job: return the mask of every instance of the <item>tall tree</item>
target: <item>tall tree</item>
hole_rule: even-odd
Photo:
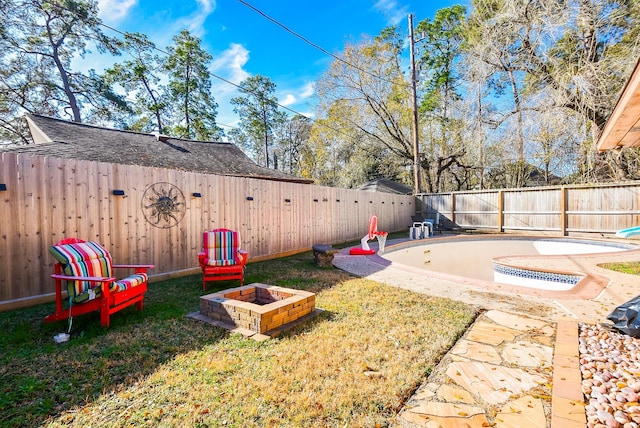
[[[312,146],[320,146],[331,141],[332,162],[341,179],[355,185],[362,184],[362,180],[368,179],[370,169],[369,160],[374,165],[389,164],[404,170],[413,163],[413,141],[411,131],[412,118],[410,100],[409,82],[403,74],[401,65],[402,39],[396,28],[387,28],[376,38],[364,40],[358,44],[346,46],[341,60],[335,60],[317,83],[316,90],[318,96],[321,119],[314,124],[310,140]],[[357,154],[367,152],[367,164],[357,168],[349,164],[358,162],[363,158]],[[348,171],[360,178],[348,180],[344,177]],[[398,177],[401,172],[396,170],[393,175]],[[388,162],[391,158],[398,161]]]
[[[553,180],[559,177],[565,177],[575,173],[580,146],[583,140],[579,115],[575,114],[570,117],[562,117],[551,111],[530,117],[537,122],[536,126],[532,126],[533,130],[531,137],[533,142],[532,151],[528,156],[532,164],[543,174],[539,184],[547,185],[558,184]]]
[[[163,93],[163,89],[159,85],[161,68],[161,58],[154,54],[155,46],[145,35],[138,33],[125,33],[122,49],[130,54],[132,59],[114,65],[105,71],[105,78],[108,84],[119,84],[127,94],[134,94],[133,108],[137,120],[129,126],[131,129],[142,132],[148,132],[154,130],[163,133],[163,124],[166,119],[168,109],[167,100]]]
[[[422,54],[419,59],[421,70],[421,85],[424,89],[420,108],[428,112],[440,109],[440,114],[445,122],[448,117],[447,106],[452,102],[460,98],[459,89],[460,84],[459,79],[460,70],[459,66],[464,38],[466,8],[460,5],[439,9],[432,20],[428,18],[422,21],[417,25],[416,32],[422,35],[420,43]]]
[[[522,2],[518,0],[500,0],[493,2],[478,0],[468,21],[467,38],[469,53],[468,59],[474,68],[481,68],[486,71],[477,77],[484,79],[482,84],[491,89],[495,97],[504,103],[498,114],[494,114],[494,120],[491,124],[504,130],[498,141],[503,151],[502,160],[498,167],[501,173],[492,177],[501,176],[504,180],[501,185],[509,187],[519,187],[525,185],[530,169],[530,163],[525,157],[525,115],[527,110],[531,108],[526,102],[525,91],[527,55],[522,54],[522,38],[530,39],[525,44],[531,46],[534,42],[538,51],[545,33],[545,23],[550,15],[561,16],[562,6],[559,2],[553,1],[536,3],[526,0]],[[482,63],[481,67],[472,63]]]
[[[332,128],[322,126],[326,121],[326,119],[318,119],[311,128],[308,143],[301,149],[300,162],[300,169],[299,173],[301,177],[312,179],[319,185],[331,185],[335,180],[335,174],[331,174],[331,163],[333,143],[327,139],[324,133]],[[322,134],[317,136],[313,134]]]
[[[466,10],[461,4],[438,10],[432,20],[427,18],[418,24],[416,32],[423,35],[420,44],[422,52],[419,62],[421,69],[421,85],[422,90],[420,110],[427,120],[435,122],[436,130],[429,133],[430,138],[423,162],[426,168],[426,176],[428,187],[431,191],[443,190],[445,176],[455,169],[463,169],[467,167],[463,160],[466,150],[464,144],[451,144],[461,141],[459,134],[461,125],[452,114],[453,105],[462,98],[459,93],[460,79],[460,66],[464,36]]]
[[[3,111],[2,123],[7,125],[12,122],[11,117],[23,112],[42,113],[61,117],[65,116],[76,122],[82,122],[83,116],[93,111],[104,116],[114,107],[125,108],[126,104],[121,96],[114,93],[101,76],[91,70],[84,74],[70,68],[72,59],[87,54],[87,44],[90,39],[100,52],[108,52],[114,55],[118,54],[117,42],[103,34],[97,14],[97,2],[93,0],[54,0],[43,2],[36,0],[3,0],[1,15],[2,36],[0,40],[0,80],[3,102],[7,109]]]
[[[525,114],[536,114],[536,111],[555,110],[558,115],[570,116],[575,112],[587,120],[591,131],[592,150],[614,104],[618,93],[640,53],[640,47],[637,43],[638,29],[640,22],[640,5],[637,1],[617,0],[551,0],[542,2],[535,0],[474,0],[468,33],[469,47],[473,52],[473,56],[494,68],[494,74],[488,81],[498,84],[497,96],[506,87],[510,87],[515,108],[510,111],[501,110],[504,114],[498,125],[515,114],[518,122],[516,138],[518,162],[524,162],[522,156],[526,150],[523,146],[525,140],[531,141],[529,134],[537,130],[531,129],[527,135],[523,128]]]
[[[279,169],[290,174],[298,175],[300,168],[300,162],[301,150],[307,143],[309,138],[311,123],[307,117],[301,115],[297,115],[284,122],[277,132],[277,140],[276,153],[279,153]]]
[[[264,165],[268,168],[272,165],[269,146],[273,143],[274,133],[286,120],[286,114],[278,109],[278,101],[275,95],[276,85],[267,77],[256,75],[246,78],[239,86],[239,90],[244,96],[236,97],[231,100],[231,104],[235,106],[233,111],[238,114],[240,119],[239,126],[242,131],[252,143],[254,152],[258,162]]]
[[[168,97],[174,104],[175,113],[170,128],[172,133],[182,138],[195,139],[206,141],[218,139],[222,136],[222,129],[216,125],[217,105],[211,93],[210,73],[207,67],[213,57],[200,46],[201,41],[187,30],[183,30],[173,38],[174,44],[168,48],[168,54],[163,63],[163,68],[168,74]]]

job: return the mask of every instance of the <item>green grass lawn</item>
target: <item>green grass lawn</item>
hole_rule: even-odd
[[[620,272],[629,274],[640,275],[640,261],[634,261],[632,262],[625,262],[607,263],[599,265],[600,267]]]
[[[43,324],[42,319],[53,310],[53,303],[0,314],[0,426],[257,426],[386,426],[408,398],[477,315],[471,306],[445,299],[432,298],[352,276],[336,269],[315,267],[311,252],[248,265],[245,283],[260,282],[316,292],[316,306],[325,310],[320,316],[276,338],[261,343],[185,317],[189,313],[198,310],[202,288],[199,274],[150,284],[142,313],[130,307],[112,316],[110,328],[101,328],[97,313],[74,318],[71,341],[56,346],[52,336],[67,329],[67,322]],[[212,283],[207,293],[238,286],[237,282]]]

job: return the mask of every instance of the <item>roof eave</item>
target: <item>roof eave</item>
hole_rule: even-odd
[[[48,137],[46,133],[31,119],[30,115],[25,115],[27,124],[29,128],[30,133],[35,144],[50,143],[52,142],[52,139]]]
[[[603,131],[596,145],[598,151],[603,151],[625,147],[636,147],[640,146],[640,59],[639,59],[617,102],[615,107],[605,126]]]

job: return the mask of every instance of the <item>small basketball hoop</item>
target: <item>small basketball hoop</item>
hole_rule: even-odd
[[[383,233],[385,234],[376,234],[376,236],[378,243],[378,247],[379,252],[384,253],[385,246],[387,235],[387,233]]]
[[[379,231],[377,228],[377,216],[371,215],[369,220],[369,224],[368,233],[361,240],[361,248],[353,248],[349,250],[350,255],[370,255],[375,254],[375,250],[369,248],[368,241],[376,237],[378,241],[378,251],[384,252],[384,248],[387,236],[387,232],[383,231]]]

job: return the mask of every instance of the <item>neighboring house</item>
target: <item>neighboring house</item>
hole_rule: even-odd
[[[300,178],[275,170],[259,166],[249,158],[234,144],[223,142],[206,142],[180,139],[156,134],[147,134],[104,128],[71,122],[28,113],[25,117],[35,144],[20,146],[1,150],[16,153],[29,153],[34,155],[120,164],[165,168],[227,176],[244,177],[259,179],[311,184],[313,180]]]
[[[357,190],[361,190],[375,192],[381,192],[404,195],[409,195],[413,194],[413,188],[392,180],[386,179],[375,179],[377,180],[370,181],[357,188]]]
[[[557,185],[561,183],[562,179],[554,174],[550,174],[546,175],[544,171],[536,166],[529,165],[530,169],[526,183],[526,187],[531,187],[546,186]]]

